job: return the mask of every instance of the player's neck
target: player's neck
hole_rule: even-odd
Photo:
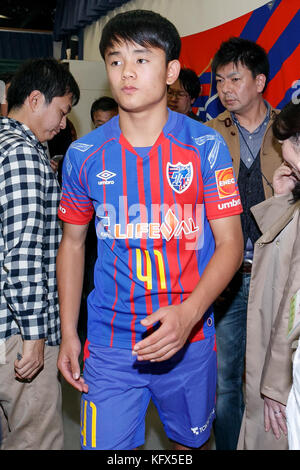
[[[166,107],[161,109],[149,111],[150,110],[134,113],[130,113],[120,109],[120,117],[119,121],[121,130],[124,136],[133,147],[149,147],[154,145],[168,119],[168,112]]]

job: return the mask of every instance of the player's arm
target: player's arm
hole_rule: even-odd
[[[58,367],[66,380],[74,387],[80,391],[87,392],[87,387],[80,375],[80,369],[78,359],[81,349],[80,341],[77,332],[77,328],[81,299],[84,270],[85,241],[88,225],[76,225],[64,223],[63,235],[57,257],[57,278],[60,308],[62,339],[58,361]]]
[[[139,360],[162,361],[168,359],[184,346],[193,328],[199,321],[210,306],[228,284],[241,264],[243,255],[243,238],[239,214],[230,217],[211,220],[210,223],[215,240],[216,247],[213,255],[206,267],[201,278],[193,291],[185,301],[178,305],[164,307],[142,320],[142,324],[148,327],[158,321],[162,324],[156,331],[135,345],[134,352]]]

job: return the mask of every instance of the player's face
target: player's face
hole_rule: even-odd
[[[188,114],[190,111],[192,106],[192,102],[190,97],[178,79],[177,79],[174,84],[170,85],[168,89],[167,98],[168,107],[174,111],[184,114]]]
[[[61,97],[54,97],[50,103],[51,104],[46,103],[45,96],[42,94],[36,96],[38,102],[34,110],[32,130],[41,143],[50,140],[62,130],[66,127],[66,121],[67,115],[70,111],[72,106],[72,95],[68,94]]]
[[[101,110],[99,109],[93,113],[93,121],[95,128],[96,128],[104,124],[117,114],[117,111],[110,110],[108,111]]]
[[[166,110],[166,85],[174,82],[178,75],[180,66],[173,65],[179,61],[172,61],[166,64],[166,58],[165,53],[162,49],[151,47],[144,47],[135,43],[125,42],[121,42],[120,44],[116,43],[105,52],[105,60],[107,72],[113,96],[119,105],[120,109],[130,113],[137,112],[148,111],[154,107],[160,106]]]
[[[224,107],[230,111],[240,114],[244,114],[251,109],[254,103],[259,99],[264,88],[266,77],[262,74],[258,75],[254,79],[250,70],[239,62],[236,66],[233,62],[229,64],[219,67],[216,72],[217,91],[220,99]]]

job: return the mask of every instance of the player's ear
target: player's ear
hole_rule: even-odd
[[[177,79],[179,75],[181,66],[179,61],[177,60],[172,60],[168,62],[167,69],[167,79],[166,84],[168,85],[172,85]]]

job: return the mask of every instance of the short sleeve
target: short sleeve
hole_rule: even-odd
[[[232,160],[227,145],[220,134],[214,131],[206,136],[205,143],[201,150],[205,153],[201,157],[203,185],[204,185],[204,199],[208,221],[211,220],[239,214],[242,212],[242,208],[239,191],[232,163]]]
[[[62,190],[62,195],[58,212],[59,218],[65,222],[77,225],[85,225],[91,221],[94,211],[93,205],[88,193],[87,185],[85,181],[85,171],[84,162],[77,158],[75,149],[71,146],[68,150],[63,163],[62,181],[63,185]]]

